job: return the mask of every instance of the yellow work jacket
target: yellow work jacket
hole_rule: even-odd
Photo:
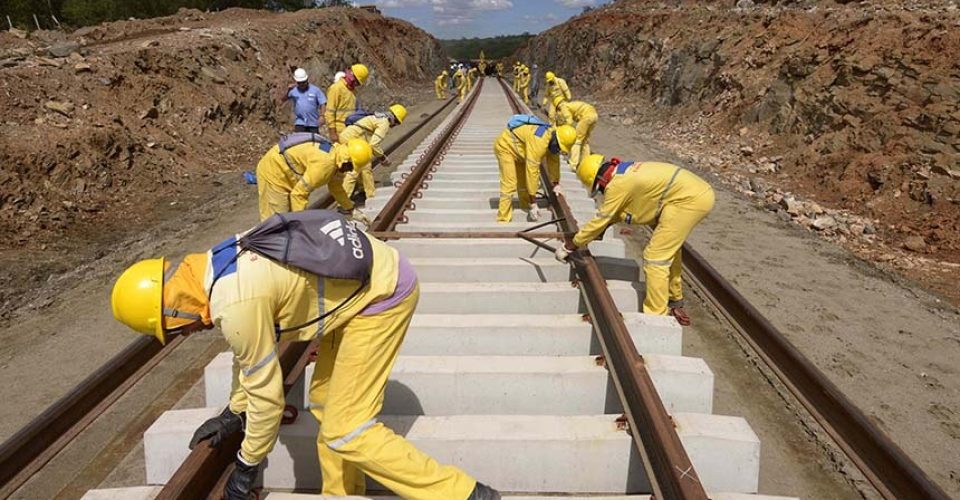
[[[547,88],[547,94],[548,102],[556,104],[557,98],[561,97],[565,100],[569,100],[573,97],[565,80],[559,77],[555,77],[552,83],[548,81]]]
[[[327,94],[327,105],[324,117],[329,128],[335,128],[339,131],[345,127],[345,121],[348,116],[356,111],[356,95],[347,86],[344,79],[340,79],[332,84],[328,89]]]
[[[693,199],[708,190],[712,189],[708,183],[689,171],[673,164],[654,162],[645,162],[619,165],[625,172],[616,174],[605,188],[603,202],[596,217],[582,227],[572,240],[577,247],[583,247],[600,236],[609,225],[621,222],[633,224],[655,225],[663,206],[670,204],[680,204]]]
[[[459,89],[461,89],[467,84],[466,79],[466,75],[462,70],[458,70],[454,75],[455,82],[455,86]]]
[[[360,286],[359,281],[323,278],[305,271],[278,263],[252,252],[244,252],[233,262],[237,249],[228,239],[209,252],[204,287],[209,290],[215,276],[219,275],[210,295],[210,310],[212,323],[219,328],[233,351],[235,372],[230,401],[231,411],[246,412],[246,427],[241,449],[243,459],[251,463],[259,463],[274,447],[284,406],[283,377],[277,357],[279,341],[295,340],[306,341],[336,331],[370,305],[393,296],[398,278],[398,252],[384,243],[369,237],[374,256],[370,283],[348,301]],[[278,330],[301,325],[334,310],[322,322],[277,336]],[[226,249],[214,254],[222,245]]]
[[[442,74],[436,78],[435,83],[436,86],[442,88],[446,87],[446,77]]]
[[[346,145],[350,139],[361,138],[366,140],[371,146],[375,155],[378,157],[384,156],[381,144],[391,127],[389,118],[384,113],[375,113],[375,114],[367,116],[348,126],[339,135],[339,142]]]
[[[261,159],[257,167],[258,182],[265,182],[290,193],[291,211],[298,211],[306,209],[310,193],[321,185],[326,185],[331,194],[340,206],[348,210],[353,208],[353,203],[343,189],[342,176],[338,175],[338,166],[350,160],[346,146],[334,143],[328,152],[322,151],[317,143],[304,143],[286,149],[285,156],[279,152],[279,145],[273,146]]]
[[[592,119],[595,121],[598,117],[595,107],[588,103],[581,101],[569,101],[559,108],[561,120],[560,124],[573,125],[587,119]]]
[[[521,88],[528,87],[530,82],[530,75],[527,71],[522,71],[520,74],[520,82],[519,84]]]
[[[558,182],[560,173],[559,168],[560,155],[550,153],[549,148],[552,132],[550,128],[531,124],[519,126],[511,130],[507,129],[502,132],[497,141],[497,147],[511,151],[517,160],[524,160],[526,169],[534,168],[539,169],[541,162],[545,162],[549,178],[553,182]]]

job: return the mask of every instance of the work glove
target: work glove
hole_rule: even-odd
[[[235,462],[235,469],[231,474],[225,486],[223,494],[223,498],[227,500],[249,500],[252,496],[254,485],[257,479],[259,470],[259,464],[249,465],[241,459],[239,453]]]
[[[567,262],[571,253],[576,249],[567,249],[565,242],[557,248],[555,252],[555,257],[558,261],[563,263]]]
[[[193,450],[198,443],[205,440],[209,440],[212,447],[217,447],[228,436],[235,432],[242,432],[245,425],[245,415],[232,413],[228,405],[221,414],[206,421],[196,430],[189,444],[189,449]]]
[[[367,215],[357,207],[352,212],[350,219],[351,220],[358,223],[363,225],[364,227],[368,227],[371,225],[371,221]]]
[[[527,221],[531,222],[535,222],[540,220],[540,216],[541,216],[539,207],[535,204],[531,205],[527,214]]]
[[[557,184],[553,184],[553,192],[557,195],[564,195],[564,191],[559,183],[555,183]]]

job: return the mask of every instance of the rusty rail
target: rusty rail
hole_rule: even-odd
[[[666,500],[680,499],[707,500],[707,495],[658,394],[642,357],[637,351],[627,328],[594,258],[588,251],[582,250],[571,260],[580,284],[583,295],[609,370],[624,408],[635,444],[643,460],[648,478],[656,498]],[[560,222],[566,235],[565,241],[570,241],[578,229],[576,219],[562,195],[555,193],[545,171],[541,166],[541,179],[556,217],[564,219]],[[501,78],[500,83],[515,113],[524,111],[519,101]]]
[[[852,402],[768,320],[755,308],[697,252],[688,244],[683,245],[683,262],[688,272],[765,362],[777,375],[780,380],[812,415],[884,498],[891,499],[948,499],[947,494]]]

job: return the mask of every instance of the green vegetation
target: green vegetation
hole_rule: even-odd
[[[56,28],[54,17],[65,26],[78,27],[133,17],[141,19],[170,15],[182,8],[193,8],[203,10],[220,10],[232,7],[279,10],[295,10],[307,7],[348,6],[352,3],[346,0],[305,1],[301,0],[141,0],[137,1],[125,0],[0,0],[0,26],[6,28],[8,16],[16,28],[35,29],[34,14],[42,28]]]
[[[520,35],[507,35],[488,38],[462,38],[458,40],[440,40],[441,44],[449,57],[460,60],[467,59],[475,59],[479,57],[479,52],[483,49],[486,58],[495,60],[510,56],[529,39],[535,36],[528,33],[524,33]]]

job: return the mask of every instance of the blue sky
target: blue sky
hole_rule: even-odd
[[[406,20],[442,39],[497,36],[504,34],[537,33],[562,22],[581,11],[584,6],[595,6],[604,2],[600,0],[374,0],[360,0],[359,5],[375,3],[385,15]]]

